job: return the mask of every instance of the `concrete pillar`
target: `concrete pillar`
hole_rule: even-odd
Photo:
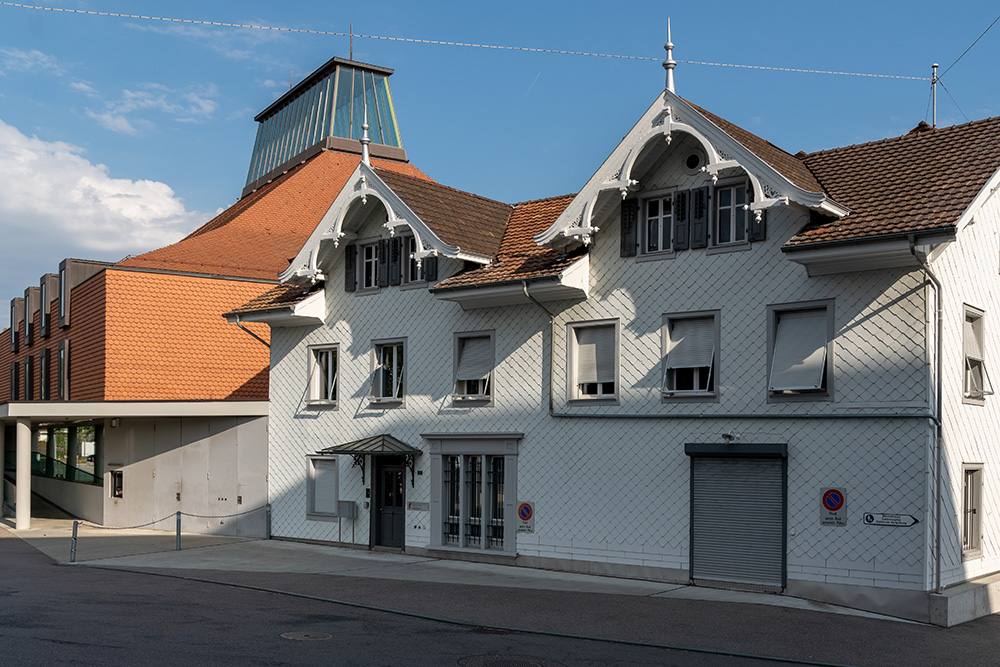
[[[67,429],[67,458],[66,463],[67,467],[66,476],[67,479],[73,479],[74,472],[70,471],[70,468],[77,468],[78,463],[77,460],[80,454],[80,449],[77,428],[76,426],[69,426]]]
[[[47,428],[47,442],[45,456],[47,457],[46,464],[46,473],[49,478],[53,477],[55,473],[56,445],[55,429],[51,426]]]
[[[6,493],[7,486],[4,475],[0,473],[0,485],[3,485],[0,489],[0,517],[5,516],[3,506],[8,500]],[[4,471],[6,468],[6,444],[5,440],[6,424],[0,420],[0,451],[3,455],[3,459]]]
[[[103,480],[105,453],[105,428],[103,422],[94,426],[95,432],[94,470],[94,474],[99,480]]]
[[[17,530],[30,530],[31,508],[31,420],[24,418],[18,418],[16,424],[16,501],[15,526]]]

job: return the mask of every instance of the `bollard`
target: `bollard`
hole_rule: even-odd
[[[71,548],[70,555],[70,563],[75,563],[76,561],[77,540],[78,530],[78,521],[74,520],[72,530]]]
[[[271,522],[272,518],[271,507],[270,502],[265,505],[266,520],[265,533],[265,539],[271,539]]]
[[[181,550],[181,512],[177,510],[176,515],[176,545],[175,550]]]

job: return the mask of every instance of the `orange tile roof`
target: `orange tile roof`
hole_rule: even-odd
[[[106,271],[107,292],[105,338],[105,400],[205,400],[238,399],[267,400],[269,349],[232,324],[227,323],[220,315],[258,295],[268,285],[256,282],[112,269]],[[269,326],[249,323],[249,328],[265,340],[269,339]]]
[[[267,280],[276,280],[316,227],[360,161],[359,155],[332,151],[323,151],[247,196],[177,243],[119,262],[123,266]],[[373,159],[372,164],[389,172],[403,173],[416,179],[431,180],[410,163]]]
[[[515,205],[495,262],[486,267],[459,274],[438,283],[434,290],[444,290],[543,278],[556,276],[587,251],[580,249],[568,254],[563,251],[540,246],[534,241],[533,236],[549,227],[570,203],[575,195],[564,195],[551,198],[520,203]]]
[[[949,127],[933,129],[925,124],[906,135],[863,144],[827,150],[805,155],[802,160],[814,173],[828,194],[836,201],[849,207],[851,214],[840,220],[828,220],[809,225],[787,243],[785,248],[795,248],[813,244],[934,230],[950,230],[978,193],[1000,166],[1000,116]]]

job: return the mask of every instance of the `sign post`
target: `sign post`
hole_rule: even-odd
[[[519,521],[516,530],[517,533],[534,533],[534,513],[533,504],[529,502],[519,502],[517,513]]]
[[[820,524],[823,526],[833,526],[842,527],[847,525],[846,494],[843,489],[837,488],[827,488],[822,490],[821,497]]]

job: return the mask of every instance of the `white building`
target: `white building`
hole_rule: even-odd
[[[1000,118],[935,130],[923,124],[907,136],[811,154],[792,155],[665,90],[576,195],[509,206],[371,165],[363,159],[274,290],[229,316],[271,324],[269,481],[273,536],[569,570],[777,591],[947,624],[962,618],[937,591],[1000,571],[997,516],[1000,458],[989,440],[1000,419],[987,372],[999,342],[990,319],[998,278]]]

